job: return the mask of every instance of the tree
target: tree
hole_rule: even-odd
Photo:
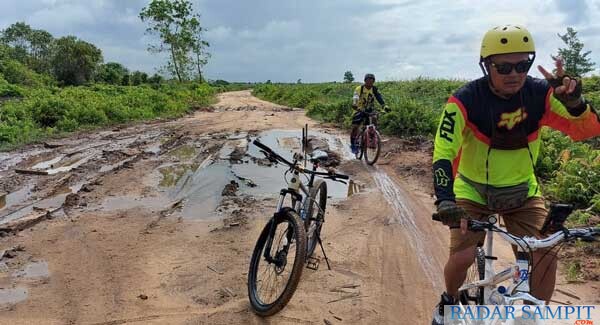
[[[141,84],[144,84],[148,82],[148,76],[146,73],[138,71],[135,71],[135,72],[131,74],[131,84],[135,86],[137,86]]]
[[[129,74],[125,74],[122,79],[121,81],[121,85],[124,86],[129,86],[131,84],[130,79],[131,79]]]
[[[148,78],[148,83],[152,84],[157,85],[161,84],[163,81],[163,77],[161,75],[155,74],[152,77]]]
[[[574,76],[582,76],[587,73],[593,71],[594,64],[589,57],[591,51],[587,51],[582,53],[584,45],[577,37],[577,31],[570,27],[568,27],[566,33],[562,35],[558,34],[562,41],[566,44],[567,48],[559,48],[557,56],[551,56],[555,60],[560,57],[564,60],[564,67],[567,74]]]
[[[203,29],[200,25],[200,15],[194,13],[190,0],[152,0],[148,6],[143,8],[139,16],[142,21],[148,23],[147,33],[151,35],[158,35],[161,42],[157,45],[150,44],[148,50],[153,53],[169,52],[170,60],[165,66],[165,70],[177,78],[180,82],[189,78],[196,71],[198,78],[202,80],[202,67],[207,63],[209,55],[205,50],[209,45],[207,41],[202,40],[202,33]]]
[[[56,79],[63,85],[81,85],[92,80],[98,66],[103,60],[101,50],[92,44],[88,43],[73,36],[67,36],[56,40],[55,52],[52,59],[53,72]]]
[[[353,75],[351,71],[346,71],[344,74],[344,82],[348,83],[352,83],[354,80],[354,79]]]
[[[100,82],[115,85],[121,85],[125,76],[129,74],[129,71],[122,64],[114,62],[108,62],[108,63],[100,65],[97,71],[95,78],[94,78],[96,82]]]
[[[33,29],[28,25],[23,22],[18,22],[13,24],[1,32],[0,42],[12,48],[11,57],[26,65],[30,68],[39,73],[50,73],[51,67],[52,47],[54,42],[54,38],[48,31]]]
[[[297,81],[297,84],[301,84],[302,82],[301,78],[300,80],[299,78]]]

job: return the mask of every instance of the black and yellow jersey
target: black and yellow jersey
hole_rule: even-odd
[[[360,110],[365,109],[369,110],[374,109],[374,101],[377,100],[380,105],[383,106],[385,105],[383,98],[379,92],[377,87],[373,86],[369,89],[364,85],[360,85],[355,88],[353,96],[353,104],[356,105]]]
[[[541,196],[534,173],[534,166],[539,154],[541,142],[539,131],[542,126],[548,126],[566,134],[574,140],[580,140],[600,135],[600,119],[592,107],[586,104],[577,109],[568,109],[553,95],[553,89],[546,80],[528,77],[520,93],[506,99],[496,96],[489,87],[487,77],[483,77],[465,85],[450,97],[444,109],[436,135],[433,160],[434,185],[437,199],[436,203],[444,200],[467,199],[486,205],[485,199],[461,177],[455,177],[457,173],[474,182],[500,187],[511,186],[526,182],[529,184],[529,196]]]

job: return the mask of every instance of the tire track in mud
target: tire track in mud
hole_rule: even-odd
[[[436,264],[430,253],[429,255],[424,244],[428,238],[415,223],[415,214],[406,202],[408,202],[407,198],[402,189],[383,171],[376,167],[371,174],[377,186],[394,212],[393,219],[404,228],[406,229],[405,233],[409,239],[409,243],[415,253],[415,257],[418,261],[425,275],[432,285],[435,290],[442,290],[443,286],[440,274],[440,266]]]
[[[408,200],[401,187],[392,180],[386,172],[376,166],[366,166],[367,171],[371,174],[377,187],[382,193],[385,199],[394,212],[393,219],[405,229],[409,239],[409,243],[414,252],[419,263],[425,275],[432,285],[433,288],[438,291],[443,290],[443,283],[441,275],[442,266],[435,262],[432,256],[428,252],[424,244],[427,239],[426,235],[415,223],[415,215],[410,206],[407,204]],[[348,150],[349,146],[346,140],[337,134],[337,138],[341,143],[343,148],[339,148],[342,152],[344,159],[349,160],[354,159],[354,155]]]

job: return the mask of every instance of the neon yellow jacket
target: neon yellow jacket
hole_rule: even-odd
[[[487,77],[483,77],[467,84],[451,96],[445,106],[435,138],[433,160],[434,187],[437,199],[436,203],[457,198],[467,199],[486,205],[486,201],[474,188],[456,175],[458,173],[475,182],[499,187],[512,186],[525,182],[529,184],[529,196],[541,196],[534,173],[534,165],[538,158],[541,141],[539,131],[542,126],[549,126],[566,134],[574,140],[580,140],[600,135],[600,119],[592,107],[586,103],[577,108],[567,109],[553,94],[553,89],[546,80],[528,77],[520,93],[509,99],[504,99],[493,94],[489,87]]]

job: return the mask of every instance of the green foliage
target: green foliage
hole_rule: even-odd
[[[568,27],[566,33],[562,35],[558,34],[561,40],[566,44],[567,48],[559,48],[557,56],[552,56],[553,59],[560,57],[564,59],[564,68],[567,74],[578,76],[582,76],[585,74],[594,70],[594,64],[589,56],[592,52],[590,51],[583,52],[584,45],[577,36],[577,32],[572,27]]]
[[[52,78],[46,75],[42,75],[37,73],[33,71],[23,64],[18,61],[12,59],[0,60],[0,72],[3,76],[6,81],[12,84],[24,86],[39,87],[53,84]]]
[[[90,82],[98,66],[103,60],[101,51],[94,45],[78,39],[73,36],[67,36],[56,40],[56,51],[52,60],[53,72],[56,79],[63,85],[82,85]]]
[[[100,65],[98,69],[94,78],[96,82],[100,82],[113,85],[121,85],[125,76],[129,74],[129,70],[119,63],[113,62],[108,62],[108,63]]]
[[[156,89],[148,85],[127,87],[97,84],[89,87],[67,87],[62,89],[52,88],[28,90],[21,101],[6,101],[0,108],[0,148],[22,144],[53,134],[74,131],[80,129],[161,117],[180,117],[195,108],[208,105],[213,99],[216,90],[206,84],[167,84],[157,85]],[[0,92],[3,88],[3,82],[0,78]]]
[[[54,39],[52,35],[46,31],[33,29],[28,25],[23,22],[17,22],[0,32],[0,43],[10,47],[10,58],[14,59],[25,65],[38,73],[50,73],[50,61],[52,53]]]
[[[200,15],[195,13],[191,2],[187,0],[152,0],[140,13],[139,18],[148,24],[147,33],[151,35],[157,35],[162,42],[157,45],[150,45],[148,50],[154,53],[168,52],[171,57],[165,68],[171,75],[176,76],[179,81],[189,80],[192,75],[196,73],[196,79],[202,81],[202,67],[207,63],[210,56],[206,50],[210,43],[202,39],[203,28],[200,23]]]
[[[344,77],[343,79],[345,83],[352,83],[354,81],[354,77],[351,71],[347,71],[344,73]]]

